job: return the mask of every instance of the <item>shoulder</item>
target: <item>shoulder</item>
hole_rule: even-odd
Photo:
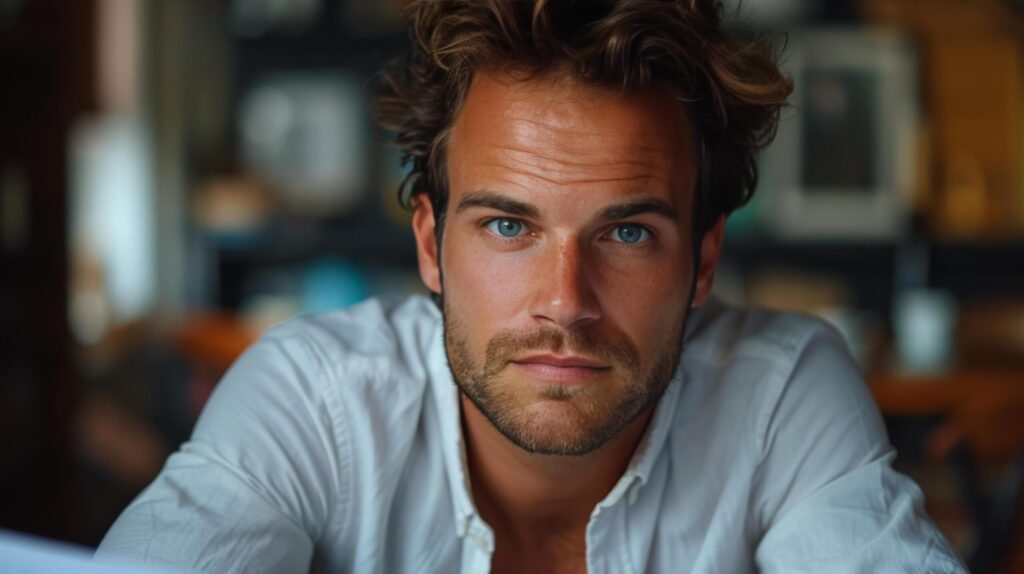
[[[830,366],[835,373],[857,370],[838,331],[820,318],[804,314],[756,308],[735,307],[712,300],[696,311],[689,324],[680,366],[689,385],[727,386],[733,393],[755,393],[767,399],[782,392],[809,359],[824,355],[828,357],[821,366]]]
[[[392,376],[422,378],[421,374],[427,360],[427,350],[440,325],[440,314],[432,302],[424,296],[412,296],[405,299],[391,299],[373,298],[348,308],[325,313],[301,315],[278,325],[267,331],[256,346],[285,345],[304,355],[323,376],[332,379],[340,375],[352,382],[366,378],[378,379]]]
[[[299,482],[325,500],[323,507],[354,508],[364,473],[374,472],[384,463],[400,464],[417,430],[416,421],[425,401],[430,343],[439,329],[439,315],[431,302],[420,296],[398,301],[372,299],[353,307],[328,313],[299,316],[271,328],[237,360],[218,385],[199,418],[189,449],[213,450],[216,458],[247,476],[256,476],[254,489],[268,494],[288,490],[282,486]],[[338,513],[325,510],[303,524],[323,524],[324,518]]]
[[[431,361],[432,340],[440,334],[440,314],[433,303],[423,296],[413,296],[403,300],[373,298],[350,308],[324,313],[299,316],[270,329],[247,353],[255,355],[251,360],[258,369],[274,368],[274,363],[289,363],[289,381],[279,380],[278,384],[295,387],[303,394],[315,395],[338,425],[348,428],[349,434],[361,435],[366,427],[398,429],[397,420],[420,408],[424,400]]]
[[[762,309],[737,307],[711,301],[695,313],[688,331],[680,366],[685,383],[683,413],[705,411],[743,422],[744,438],[753,442],[754,451],[763,452],[781,418],[798,418],[835,408],[874,407],[862,378],[838,330],[819,318],[803,314]]]
[[[423,394],[431,341],[439,330],[439,313],[425,297],[414,296],[401,301],[372,299],[349,308],[328,313],[301,315],[271,328],[243,353],[224,376],[211,399],[211,403],[230,402],[261,396],[271,405],[306,403],[321,410],[326,408],[331,416],[338,415],[339,401],[357,400],[361,407],[344,407],[357,414],[375,406],[374,399],[393,404],[399,400],[412,400]]]
[[[805,314],[758,308],[738,307],[712,300],[697,310],[691,320],[686,339],[686,359],[710,365],[727,366],[738,361],[759,361],[769,366],[784,370],[789,369],[810,343],[820,340],[843,349],[844,343],[836,330],[820,318]]]
[[[717,301],[711,301],[696,312],[690,323],[685,341],[681,363],[685,368],[699,370],[706,375],[726,379],[740,385],[767,384],[781,385],[791,378],[796,370],[809,356],[824,352],[832,356],[838,370],[856,369],[848,353],[845,341],[834,327],[820,318],[806,314],[765,309],[730,306]]]
[[[237,415],[239,409],[246,409],[265,426],[308,428],[310,434],[329,429],[332,440],[345,456],[361,441],[405,440],[415,425],[402,422],[415,420],[414,414],[423,406],[428,377],[432,341],[440,331],[439,313],[427,298],[414,296],[401,301],[373,299],[349,308],[328,313],[302,315],[271,328],[238,359],[218,385],[201,418],[197,431],[215,428],[219,431]],[[381,428],[395,431],[386,436],[381,433]]]

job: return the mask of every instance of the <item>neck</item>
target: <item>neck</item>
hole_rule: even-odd
[[[522,543],[540,540],[549,541],[578,537],[580,542],[593,509],[610,492],[624,472],[654,410],[649,409],[631,423],[614,439],[592,453],[581,456],[561,456],[532,454],[521,449],[501,434],[465,396],[461,396],[468,463],[474,499],[483,518],[498,532],[504,531]]]

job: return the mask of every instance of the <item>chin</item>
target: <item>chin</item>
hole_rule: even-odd
[[[609,416],[609,405],[580,404],[585,398],[577,396],[569,398],[537,398],[528,404],[496,417],[488,417],[497,429],[512,442],[524,450],[536,454],[571,456],[582,456],[597,450],[616,436],[622,429],[621,421]]]

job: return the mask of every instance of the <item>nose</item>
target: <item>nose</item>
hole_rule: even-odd
[[[566,239],[550,248],[533,274],[535,278],[534,295],[531,307],[531,314],[535,320],[552,324],[565,329],[577,328],[597,320],[601,317],[600,305],[595,292],[595,284],[596,276],[593,269],[588,268],[586,251],[577,240]]]

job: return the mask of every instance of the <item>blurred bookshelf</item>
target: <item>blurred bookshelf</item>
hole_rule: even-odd
[[[258,220],[238,229],[192,223],[191,267],[197,270],[190,297],[203,307],[243,312],[250,297],[295,297],[302,281],[284,280],[283,275],[302,275],[303,269],[332,262],[345,267],[352,280],[365,285],[358,293],[406,292],[415,263],[412,234],[394,196],[401,174],[396,152],[372,123],[369,93],[374,77],[388,61],[403,54],[408,48],[406,32],[397,24],[402,2],[317,2],[301,3],[273,14],[257,9],[258,3],[236,2],[232,10],[220,14],[230,69],[229,106],[218,132],[227,134],[225,147],[210,146],[212,156],[196,160],[197,173],[192,192],[193,203],[203,193],[204,177],[222,177],[224,165],[230,166],[227,175],[257,176],[267,201]],[[332,135],[316,123],[331,122],[333,117],[302,112],[317,105],[347,110],[333,120],[337,130]],[[262,161],[285,154],[299,146],[309,151],[290,156],[298,162],[294,169],[279,162],[264,169]],[[309,172],[318,172],[334,183],[295,183]],[[299,300],[293,309],[310,309]],[[269,137],[278,137],[278,143],[266,144]],[[280,118],[281,122],[265,121],[268,116]],[[334,146],[328,153],[315,148]],[[333,203],[329,196],[346,197]],[[254,7],[247,15],[245,5]]]
[[[762,269],[780,267],[841,277],[850,287],[855,299],[850,304],[876,311],[887,317],[891,309],[901,261],[901,250],[910,241],[849,241],[845,240],[789,241],[765,237],[748,237],[732,240],[727,237],[723,256],[736,262],[736,266],[752,274]],[[929,268],[925,280],[926,286],[951,291],[960,303],[969,303],[979,299],[1020,295],[1024,290],[1024,237],[1005,241],[922,241]]]
[[[211,125],[188,134],[181,170],[188,207],[183,221],[188,243],[185,271],[191,283],[187,307],[245,318],[254,299],[282,296],[294,300],[279,316],[303,308],[304,279],[287,280],[326,260],[347,281],[353,270],[363,283],[361,295],[375,294],[370,275],[385,275],[393,292],[416,289],[416,261],[411,232],[393,197],[403,173],[385,135],[370,123],[352,119],[370,117],[369,89],[374,77],[387,61],[406,52],[408,39],[397,20],[402,2],[328,1],[298,2],[275,13],[260,10],[260,3],[241,0],[220,8],[194,9],[193,18],[205,20],[204,29],[221,37],[217,59],[226,67],[217,92],[226,102],[220,113],[207,116]],[[904,92],[910,137],[874,117],[876,137],[904,141],[893,157],[911,157],[905,173],[876,175],[880,185],[853,197],[902,196],[884,216],[892,227],[863,236],[827,234],[829,224],[846,229],[859,214],[869,230],[873,213],[858,211],[857,201],[842,203],[816,233],[794,237],[770,204],[752,205],[736,215],[755,220],[739,233],[728,232],[723,262],[733,270],[734,291],[747,296],[784,291],[793,283],[772,278],[781,272],[825,285],[812,290],[830,307],[869,316],[876,335],[866,372],[896,372],[892,357],[898,298],[907,291],[938,291],[949,297],[956,313],[991,300],[1012,300],[1024,292],[1024,173],[1010,153],[1023,149],[1024,127],[1011,131],[1020,108],[1019,93],[981,95],[992,138],[958,116],[967,88],[949,80],[943,57],[962,69],[960,54],[937,46],[959,22],[966,23],[958,40],[968,46],[991,30],[998,42],[985,44],[978,53],[993,55],[980,75],[999,75],[999,86],[1009,85],[1014,52],[1005,41],[1019,28],[1020,11],[1009,3],[987,0],[969,5],[943,0],[941,15],[932,2],[867,0],[824,4],[786,21],[756,23],[768,32],[793,29],[794,46],[816,46],[815,37],[868,46],[882,55],[912,62],[906,77],[891,84],[892,90]],[[225,193],[224,212],[242,206],[252,212],[242,224],[201,212],[218,178],[234,179],[235,191]],[[350,134],[322,137],[302,119],[302,108],[332,102],[351,115],[321,114],[322,124],[351,125]],[[276,162],[310,141],[337,145],[344,173],[307,161],[317,153],[315,144],[291,158],[298,168]],[[826,47],[823,53],[889,84],[888,70],[861,57]],[[805,57],[797,79],[807,80],[807,63],[834,73],[832,87],[849,85],[845,68]],[[297,185],[292,176],[322,169],[329,184]],[[895,42],[874,43],[875,28],[902,28]],[[774,197],[784,185],[772,188],[773,162],[763,166],[767,185],[757,196]],[[979,367],[974,359],[948,363],[945,372]],[[332,203],[322,191],[333,185],[343,200]],[[973,193],[991,203],[980,207],[962,199]],[[183,87],[186,108],[200,90]],[[820,190],[809,189],[802,196],[817,201]],[[281,116],[280,123],[251,121]],[[363,96],[352,96],[349,87],[357,86]],[[880,99],[879,108],[898,107]],[[806,112],[810,99],[796,104]]]
[[[30,216],[37,239],[26,251],[0,250],[0,349],[10,423],[30,438],[3,452],[16,461],[2,469],[3,485],[22,491],[75,448],[93,485],[115,483],[110,507],[89,510],[102,528],[158,467],[162,456],[181,442],[222,373],[267,325],[299,312],[342,307],[371,295],[420,292],[413,236],[394,195],[404,173],[387,138],[370,120],[372,81],[384,64],[407,50],[407,35],[397,22],[402,0],[301,0],[289,2],[183,0],[147,3],[140,26],[138,116],[151,164],[154,302],[139,318],[103,317],[104,331],[91,340],[68,332],[77,294],[102,301],[106,313],[119,299],[110,294],[110,270],[76,263],[78,241],[68,241],[65,204],[78,193],[65,183],[71,114],[97,111],[89,89],[92,51],[75,46],[98,43],[84,28],[98,16],[93,1],[75,9],[76,35],[64,36],[47,22],[69,22],[57,2],[26,3],[42,14],[29,29],[60,48],[42,67],[32,35],[15,37],[28,50],[13,71],[36,70],[5,97],[5,110],[37,110],[44,100],[31,90],[72,84],[52,102],[63,107],[29,168],[40,201]],[[847,335],[904,461],[922,465],[921,484],[949,485],[927,473],[952,466],[953,451],[929,455],[929,437],[972,433],[979,414],[993,401],[1013,406],[1024,377],[1024,277],[1024,64],[1020,4],[997,0],[866,0],[815,3],[796,19],[756,25],[791,32],[794,44],[805,46],[799,79],[859,94],[862,72],[904,94],[898,106],[879,99],[875,108],[898,108],[914,121],[901,133],[890,116],[865,117],[878,141],[900,141],[891,158],[912,157],[901,173],[883,173],[818,219],[814,211],[787,215],[769,200],[780,195],[818,204],[831,192],[803,181],[791,148],[763,162],[764,186],[728,230],[718,284],[739,303],[762,304],[825,315]],[[944,319],[923,326],[925,334],[943,332],[928,353],[944,355],[944,363],[909,369],[899,357],[920,331],[920,310],[908,323],[901,313],[921,303]],[[915,64],[901,81],[860,51],[829,51],[831,39]],[[8,113],[4,161],[14,157],[34,113]],[[971,515],[954,492],[947,530],[965,529]],[[1019,448],[1020,419],[997,419],[1010,448]],[[1,526],[20,525],[32,519],[27,501],[19,514]],[[879,44],[872,38],[880,26],[903,31]],[[800,3],[750,2],[767,11]],[[789,161],[789,181],[772,180]],[[875,198],[892,211],[864,209]],[[70,537],[52,524],[35,530]],[[811,58],[809,52],[824,37],[827,47]],[[96,542],[99,527],[77,539]],[[803,99],[794,108],[806,112],[813,100]],[[970,550],[970,536],[963,535],[960,548]],[[842,160],[839,153],[811,159]],[[48,450],[32,455],[37,442]]]

